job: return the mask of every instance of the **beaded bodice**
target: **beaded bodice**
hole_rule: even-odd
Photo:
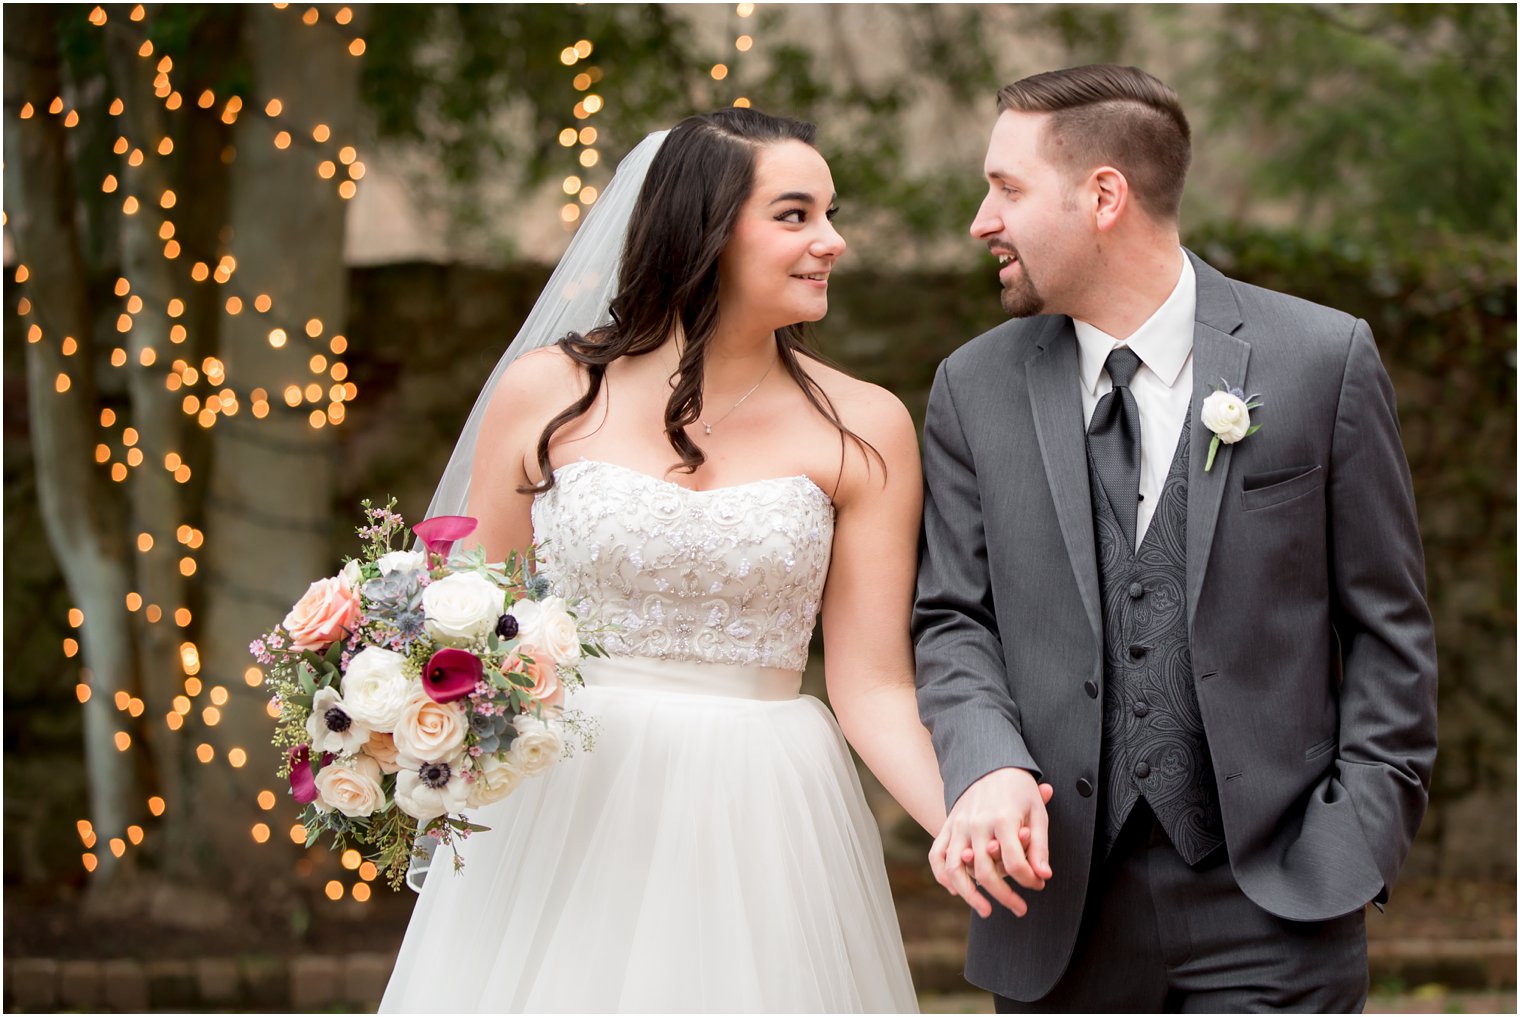
[[[534,499],[532,521],[543,573],[560,596],[587,601],[598,621],[612,628],[600,639],[611,654],[803,670],[832,551],[834,516],[830,498],[804,475],[771,479],[700,492],[614,464],[584,459],[556,469],[554,487]]]

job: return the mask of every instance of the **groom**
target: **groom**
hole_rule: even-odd
[[[984,167],[989,189],[970,232],[998,258],[1006,321],[940,364],[926,414],[924,539],[914,623],[920,706],[940,760],[950,817],[931,855],[937,878],[977,909],[968,948],[967,979],[996,993],[998,1012],[1153,1010],[1360,1010],[1368,984],[1363,906],[1385,901],[1424,813],[1435,750],[1436,661],[1410,477],[1400,442],[1393,392],[1365,321],[1227,278],[1179,245],[1178,211],[1190,155],[1190,129],[1174,92],[1137,68],[1089,66],[1036,75],[1004,88]]]

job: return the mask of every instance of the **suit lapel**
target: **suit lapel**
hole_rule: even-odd
[[[1232,335],[1243,323],[1228,279],[1190,253],[1198,282],[1193,354],[1193,387],[1190,409],[1192,427],[1188,487],[1188,509],[1186,535],[1188,624],[1191,628],[1211,550],[1222,498],[1234,456],[1231,446],[1221,445],[1211,471],[1203,472],[1212,433],[1200,421],[1202,401],[1223,381],[1249,390],[1247,372],[1250,344]]]
[[[1071,318],[1060,317],[1040,340],[1041,352],[1028,361],[1027,380],[1037,437],[1055,507],[1082,600],[1098,644],[1102,646],[1102,624],[1083,412],[1079,384],[1078,345]]]

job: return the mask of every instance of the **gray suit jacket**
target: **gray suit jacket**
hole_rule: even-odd
[[[1231,868],[1245,894],[1275,916],[1306,921],[1341,916],[1387,896],[1425,811],[1436,740],[1436,659],[1410,477],[1399,436],[1394,396],[1366,323],[1331,309],[1228,279],[1190,253],[1197,275],[1186,591],[1195,682],[1218,788]],[[1082,691],[1085,680],[1102,681],[1103,640],[1075,330],[1066,316],[1009,321],[965,345],[939,365],[926,415],[924,536],[913,624],[921,714],[933,737],[950,805],[981,776],[1001,767],[1027,768],[1056,788],[1049,809],[1053,877],[1021,920],[995,904],[993,918],[972,921],[966,977],[1002,995],[1030,1000],[1046,993],[1067,966],[1086,899],[1098,798],[1078,795],[1079,778],[1097,785],[1102,707]],[[1212,471],[1203,472],[1211,433],[1197,421],[1201,402],[1222,379],[1262,397],[1257,433],[1219,451]]]

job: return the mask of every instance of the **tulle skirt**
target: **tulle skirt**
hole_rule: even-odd
[[[447,848],[439,852],[420,895],[380,1011],[657,1012],[916,1012],[917,1006],[883,863],[880,837],[833,715],[816,698],[799,696],[796,672],[631,658],[586,662],[587,683],[570,704],[598,719],[597,743],[471,817],[492,829],[472,836],[459,847],[466,867],[455,873]]]

